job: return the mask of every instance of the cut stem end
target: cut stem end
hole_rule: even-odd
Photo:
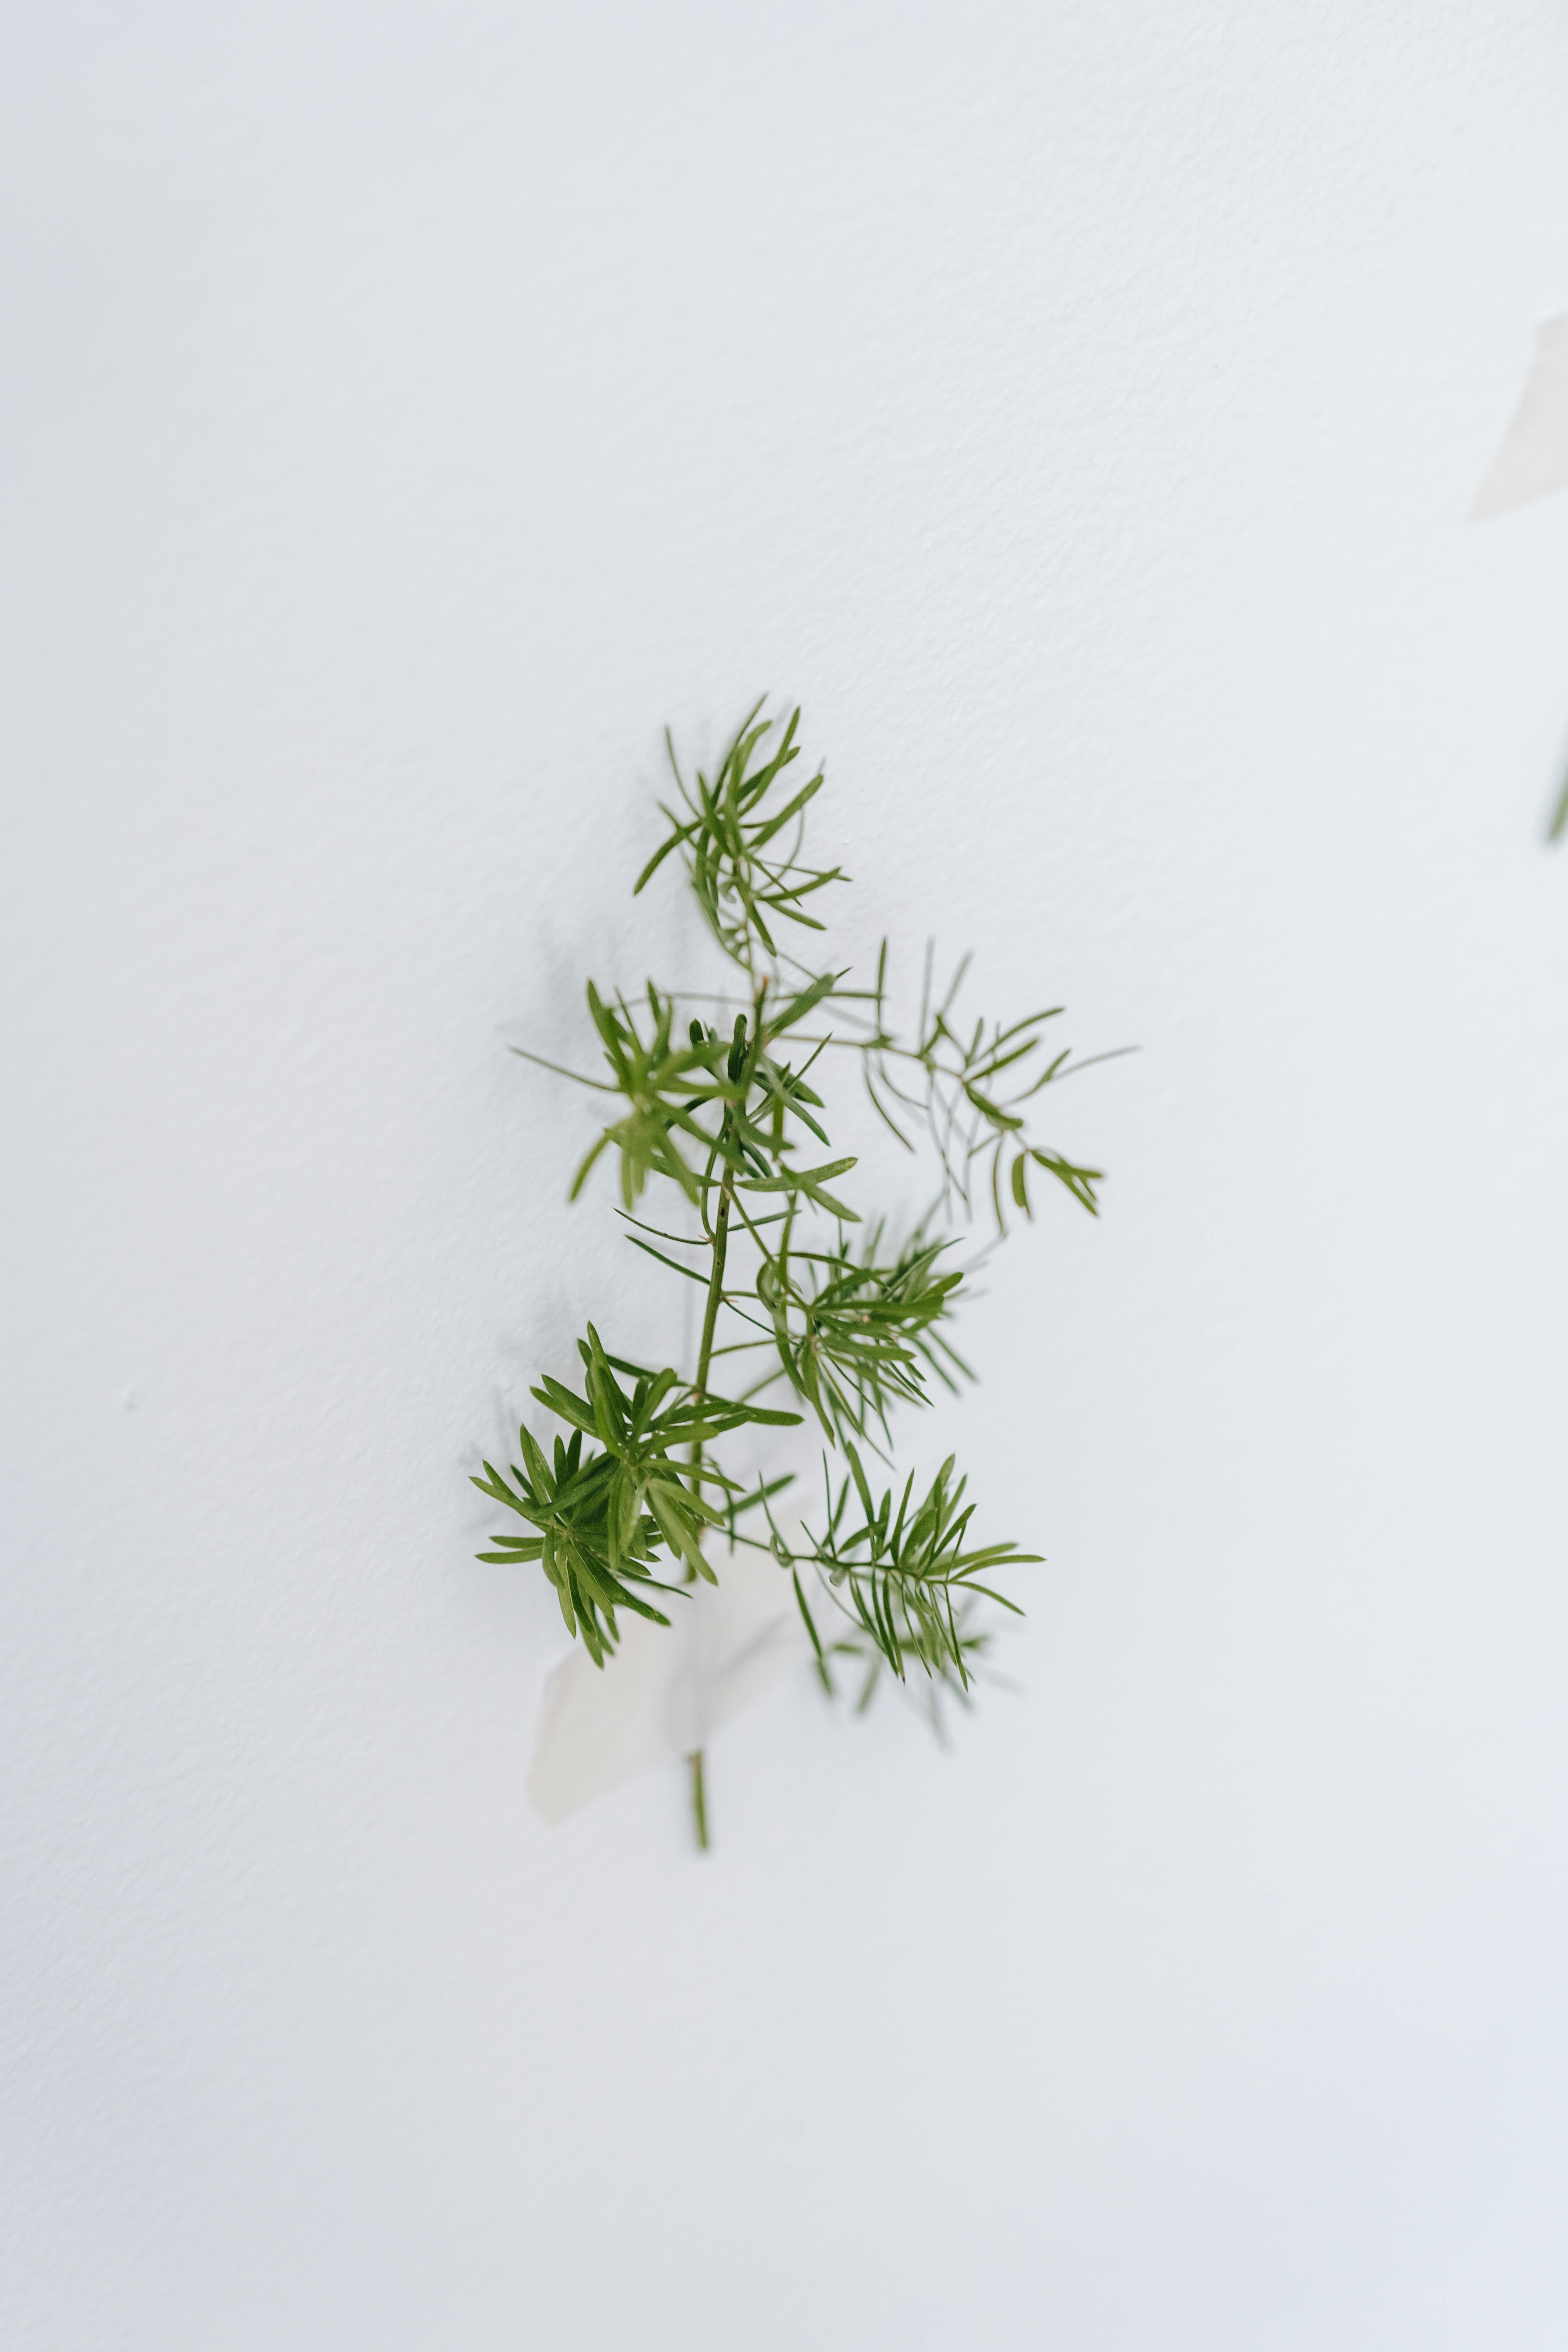
[[[710,1848],[706,1807],[703,1750],[698,1749],[688,1756],[691,1810],[696,1843],[700,1851],[706,1852]]]

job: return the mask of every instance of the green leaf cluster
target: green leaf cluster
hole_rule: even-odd
[[[772,725],[761,717],[764,701],[759,700],[730,742],[711,783],[699,772],[690,786],[682,776],[668,730],[665,743],[684,813],[660,804],[671,830],[644,867],[633,889],[637,895],[668,856],[678,850],[684,854],[693,891],[721,948],[750,973],[758,970],[758,954],[776,955],[773,930],[784,919],[819,931],[824,926],[804,901],[842,877],[840,868],[812,868],[800,859],[805,810],[826,780],[823,770],[781,802],[763,805],[785,770],[800,756],[798,708],[791,714],[771,755],[760,756]]]
[[[804,962],[783,941],[824,931],[823,893],[848,877],[803,856],[805,816],[826,781],[822,767],[797,786],[799,710],[771,723],[757,704],[726,746],[713,775],[684,776],[670,747],[677,797],[635,889],[678,860],[737,982],[728,997],[691,1001],[648,982],[640,998],[587,984],[587,1012],[600,1054],[598,1075],[562,1072],[610,1100],[607,1116],[571,1183],[575,1198],[603,1156],[615,1158],[630,1243],[703,1292],[701,1339],[690,1377],[609,1356],[589,1326],[577,1388],[547,1376],[532,1394],[572,1432],[549,1458],[525,1428],[521,1462],[474,1482],[528,1524],[481,1559],[541,1562],[567,1622],[601,1665],[615,1648],[619,1610],[669,1623],[647,1595],[720,1574],[714,1559],[743,1544],[768,1551],[792,1580],[826,1685],[834,1657],[858,1655],[868,1667],[861,1705],[884,1673],[965,1698],[988,1634],[974,1612],[984,1601],[1017,1610],[990,1580],[1038,1559],[1011,1543],[974,1539],[965,1483],[950,1459],[917,1499],[912,1475],[874,1496],[863,1455],[891,1461],[894,1416],[971,1376],[949,1333],[970,1286],[953,1255],[960,1226],[986,1205],[1001,1239],[1011,1210],[1031,1216],[1030,1174],[1038,1171],[1094,1214],[1101,1173],[1061,1152],[1034,1124],[1048,1090],[1086,1064],[1052,1046],[1058,1005],[1007,1022],[970,1021],[957,1011],[968,959],[939,992],[928,948],[917,1017],[906,1033],[894,1018],[887,942],[866,988],[847,971]],[[829,1075],[848,1055],[883,1126],[905,1150],[930,1152],[936,1196],[930,1215],[900,1243],[854,1200],[857,1157],[834,1149]],[[784,1515],[787,1473],[745,1484],[723,1466],[723,1441],[747,1423],[798,1424],[809,1414],[822,1441],[826,1512],[818,1533]],[[634,1213],[661,1183],[681,1229]]]
[[[858,1256],[844,1237],[831,1250],[791,1249],[788,1225],[755,1277],[758,1299],[771,1315],[781,1369],[795,1390],[812,1408],[830,1442],[867,1436],[873,1423],[890,1445],[889,1412],[899,1402],[919,1406],[929,1402],[928,1372],[956,1393],[954,1373],[968,1375],[968,1368],[939,1327],[956,1311],[963,1272],[939,1263],[953,1241],[916,1233],[884,1263],[880,1256],[884,1225],[879,1221]]]
[[[666,1626],[670,1621],[633,1588],[655,1582],[647,1564],[662,1548],[697,1577],[718,1580],[700,1547],[710,1528],[732,1526],[741,1490],[716,1466],[700,1462],[703,1444],[748,1423],[798,1423],[802,1416],[698,1393],[669,1367],[657,1372],[607,1355],[592,1324],[578,1347],[584,1372],[581,1391],[547,1376],[531,1392],[538,1402],[574,1430],[570,1442],[555,1441],[552,1463],[524,1424],[518,1433],[525,1466],[509,1465],[503,1475],[487,1461],[475,1485],[540,1530],[527,1538],[503,1534],[482,1560],[503,1563],[540,1560],[557,1594],[568,1632],[580,1634],[600,1665],[617,1641],[616,1610],[622,1607]],[[721,1487],[723,1504],[716,1506],[702,1492],[704,1482]],[[691,1449],[695,1467],[684,1467],[673,1457],[680,1448]],[[584,1437],[597,1440],[597,1449],[584,1456]],[[617,1374],[634,1382],[629,1394]]]
[[[931,1676],[952,1680],[967,1689],[967,1645],[960,1612],[964,1602],[981,1595],[1020,1615],[1022,1611],[983,1579],[1013,1567],[1037,1564],[1041,1556],[1024,1552],[1010,1542],[976,1546],[965,1543],[974,1506],[963,1506],[966,1479],[954,1476],[954,1457],[949,1456],[921,1500],[913,1502],[914,1475],[908,1476],[895,1511],[891,1486],[875,1502],[857,1449],[847,1441],[843,1449],[850,1467],[835,1501],[829,1486],[827,1517],[822,1536],[812,1538],[809,1558],[847,1606],[871,1651],[902,1681],[910,1661]],[[826,1668],[825,1648],[797,1574],[796,1595],[820,1667]],[[849,1507],[852,1494],[858,1503],[858,1515]]]

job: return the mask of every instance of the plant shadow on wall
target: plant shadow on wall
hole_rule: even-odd
[[[698,996],[648,985],[639,1001],[586,987],[604,1075],[586,1076],[529,1053],[524,1057],[607,1097],[607,1118],[570,1187],[575,1200],[601,1158],[616,1159],[626,1239],[700,1295],[700,1335],[693,1370],[627,1360],[589,1323],[570,1379],[545,1375],[531,1394],[562,1428],[548,1449],[522,1426],[520,1464],[485,1467],[474,1485],[521,1521],[478,1557],[494,1564],[539,1563],[568,1627],[597,1668],[614,1674],[623,1614],[665,1629],[746,1555],[761,1557],[794,1600],[823,1689],[865,1708],[886,1676],[921,1692],[939,1727],[943,1700],[969,1701],[993,1606],[1021,1613],[995,1580],[1039,1557],[977,1534],[965,1481],[950,1456],[922,1492],[894,1470],[892,1417],[973,1376],[948,1336],[972,1273],[951,1262],[959,1230],[979,1211],[1005,1236],[1009,1209],[1031,1215],[1031,1175],[1046,1178],[1094,1214],[1100,1176],[1034,1136],[1034,1109],[1046,1090],[1089,1064],[1054,1047],[1058,1005],[1005,1023],[959,1018],[966,957],[940,990],[928,946],[916,1021],[902,1033],[891,1022],[886,940],[870,986],[802,956],[824,934],[826,894],[848,877],[804,859],[805,818],[825,775],[795,784],[800,711],[773,722],[758,703],[729,744],[713,775],[685,778],[669,745],[679,802],[633,895],[677,859],[736,979],[728,994]],[[930,1154],[934,1197],[927,1215],[900,1236],[844,1197],[857,1159],[834,1153],[828,1079],[848,1056],[876,1115],[902,1150]],[[782,1502],[791,1476],[737,1470],[736,1434],[809,1423],[821,1441],[822,1496],[797,1515]],[[687,1757],[697,1843],[709,1843],[703,1750]]]

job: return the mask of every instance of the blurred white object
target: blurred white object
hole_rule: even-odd
[[[667,1604],[672,1622],[668,1630],[638,1618],[625,1618],[618,1651],[601,1671],[580,1645],[552,1672],[547,1687],[529,1784],[530,1799],[544,1820],[556,1824],[609,1789],[651,1767],[688,1756],[811,1654],[790,1578],[769,1557],[738,1552],[724,1563],[721,1584],[696,1586]]]
[[[1534,357],[1519,405],[1472,507],[1469,519],[1476,522],[1568,485],[1568,312],[1544,322],[1538,330]]]

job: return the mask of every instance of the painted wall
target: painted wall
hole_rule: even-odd
[[[0,93],[6,228],[5,858],[5,2179],[0,2337],[52,2352],[656,2347],[1339,2352],[1560,2347],[1568,2320],[1566,1453],[1568,866],[1539,839],[1568,737],[1568,500],[1463,529],[1542,315],[1568,305],[1568,26],[1540,0],[919,6],[68,5],[9,11]],[[846,1726],[793,1684],[716,1744],[712,1859],[690,1854],[677,1780],[649,1777],[551,1832],[522,1793],[543,1675],[564,1644],[546,1591],[472,1561],[488,1523],[464,1476],[584,1315],[651,1333],[663,1292],[565,1181],[590,1114],[504,1047],[582,1052],[581,979],[692,978],[701,949],[673,893],[630,910],[667,719],[701,751],[763,690],[800,698],[832,779],[818,835],[857,876],[846,954],[893,932],[979,950],[977,1003],[1066,1000],[1080,1047],[1141,1046],[1064,1095],[1054,1134],[1112,1171],[1099,1226],[1060,1202],[1011,1248],[967,1334],[987,1379],[951,1423],[995,1524],[1049,1552],[999,1696],[942,1756],[899,1708]]]

